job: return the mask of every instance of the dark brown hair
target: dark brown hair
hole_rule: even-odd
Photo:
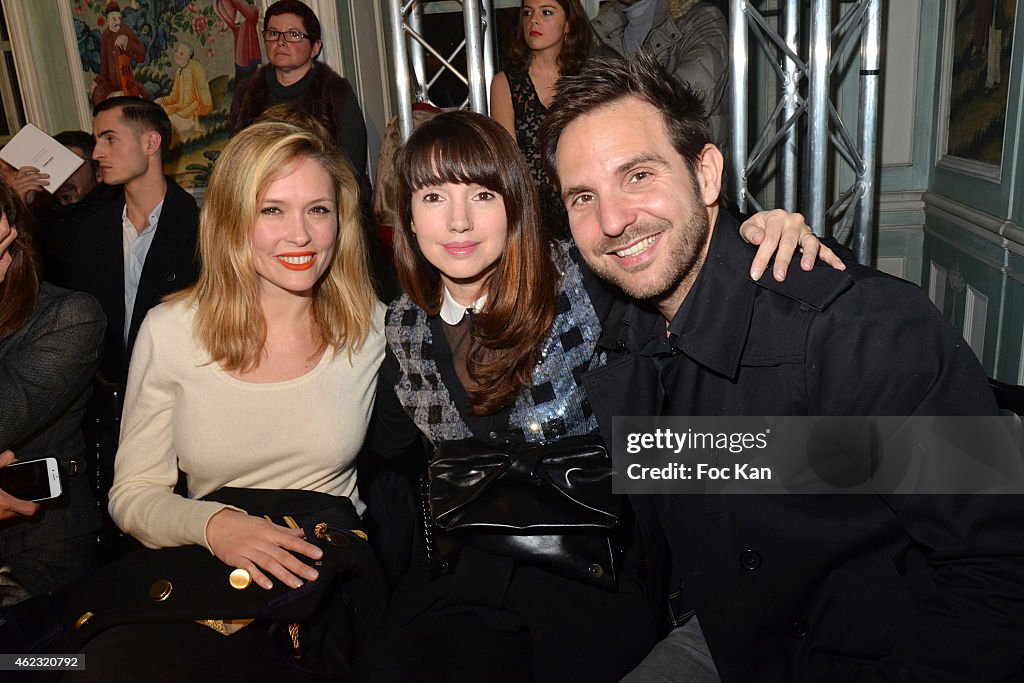
[[[151,131],[159,134],[161,138],[160,154],[162,163],[167,161],[172,135],[172,128],[168,115],[160,105],[137,96],[118,96],[106,99],[97,104],[93,110],[93,117],[102,112],[119,108],[122,121],[138,136]]]
[[[82,150],[84,159],[92,166],[94,173],[99,167],[99,162],[91,158],[95,147],[95,139],[93,135],[84,131],[76,130],[67,130],[54,135],[54,139],[66,147],[76,146]]]
[[[579,0],[555,0],[567,14],[568,31],[558,58],[559,74],[563,75],[576,73],[587,58],[591,40],[590,23]],[[523,35],[521,16],[522,4],[516,30],[511,32],[506,49],[506,67],[517,67],[523,70],[528,69],[532,55]]]
[[[5,338],[23,326],[34,311],[38,296],[41,278],[41,272],[39,260],[31,241],[33,223],[30,213],[12,188],[0,178],[0,213],[6,215],[9,225],[17,230],[18,236],[8,250],[12,260],[4,279],[0,284],[0,339]]]
[[[273,122],[286,123],[308,131],[320,138],[327,145],[335,147],[334,141],[329,131],[314,115],[302,109],[297,108],[289,104],[276,104],[269,107],[257,116],[253,123],[260,123]],[[349,163],[347,157],[339,151],[345,162]]]
[[[513,402],[517,393],[530,386],[539,345],[548,334],[554,320],[558,277],[548,244],[542,236],[536,189],[519,149],[507,131],[489,117],[463,110],[439,114],[415,130],[397,157],[399,226],[395,236],[394,256],[401,285],[416,304],[432,316],[439,312],[444,292],[438,269],[422,255],[412,231],[411,197],[420,188],[446,183],[476,183],[502,196],[508,221],[505,247],[492,274],[481,288],[488,302],[475,318],[466,367],[476,387],[468,392],[475,415],[492,414]]]
[[[700,99],[695,92],[662,67],[650,53],[642,51],[630,58],[612,57],[590,59],[579,72],[559,79],[556,93],[538,133],[549,178],[559,188],[560,182],[555,162],[559,139],[566,127],[578,118],[606,105],[628,97],[634,97],[648,103],[660,112],[670,141],[675,149],[695,172],[705,145],[712,142],[710,125]]]
[[[321,39],[321,25],[317,16],[309,6],[299,0],[279,0],[268,7],[264,18],[263,27],[266,31],[270,17],[286,14],[293,14],[299,17],[303,24],[304,31],[309,37],[311,44]]]

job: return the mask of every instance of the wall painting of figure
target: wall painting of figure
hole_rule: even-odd
[[[168,114],[173,127],[171,154],[165,171],[186,189],[198,190],[206,186],[213,163],[229,137],[228,118],[234,98],[240,97],[247,77],[260,65],[259,10],[253,0],[63,0],[69,6],[90,107],[108,97],[122,94],[139,96],[159,103]]]

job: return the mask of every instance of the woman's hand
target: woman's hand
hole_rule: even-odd
[[[9,225],[6,215],[0,210],[0,285],[4,281],[7,272],[12,262],[12,257],[10,253],[10,248],[16,239],[18,234],[16,229]]]
[[[19,168],[16,175],[11,183],[11,187],[27,206],[30,204],[34,198],[36,193],[49,185],[49,174],[43,173],[36,167],[26,166]]]
[[[802,251],[801,268],[806,271],[813,269],[816,259],[820,259],[835,269],[845,270],[845,266],[839,257],[828,247],[821,243],[806,224],[802,215],[776,209],[755,214],[741,225],[740,232],[744,240],[759,247],[752,264],[750,274],[752,279],[759,280],[767,267],[774,252],[775,256],[773,275],[778,282],[784,281],[792,258],[798,248]]]
[[[311,582],[318,577],[317,571],[294,556],[292,552],[299,553],[315,560],[322,558],[322,551],[316,546],[303,540],[304,533],[302,529],[290,529],[276,525],[267,520],[230,509],[223,509],[210,518],[207,528],[207,537],[211,549],[219,560],[228,565],[248,571],[252,579],[264,589],[270,589],[273,584],[263,572],[267,572],[293,588],[297,588],[303,584],[302,578]]]
[[[10,519],[19,516],[23,516],[27,517],[33,515],[38,511],[39,507],[37,503],[23,500],[12,496],[0,489],[0,520]],[[0,455],[0,468],[5,467],[16,461],[14,453],[9,450],[5,450]]]

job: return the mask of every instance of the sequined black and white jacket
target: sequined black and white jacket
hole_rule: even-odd
[[[561,276],[555,318],[550,332],[542,343],[532,386],[520,394],[511,407],[488,419],[469,415],[464,391],[455,374],[451,353],[439,319],[430,317],[405,294],[390,305],[386,317],[387,354],[378,388],[378,402],[387,424],[385,441],[405,441],[413,434],[411,427],[396,425],[394,399],[418,430],[433,444],[446,440],[473,438],[494,442],[543,442],[597,431],[597,423],[580,380],[583,374],[604,364],[606,355],[596,347],[601,331],[600,321],[586,289],[580,267],[570,255],[568,244],[558,243],[553,250],[557,268]]]

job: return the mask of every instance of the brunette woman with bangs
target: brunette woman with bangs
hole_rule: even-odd
[[[0,606],[7,606],[26,597],[48,593],[95,568],[95,531],[101,523],[85,472],[85,444],[80,427],[93,378],[100,361],[105,321],[99,302],[87,294],[67,291],[42,282],[39,260],[30,240],[31,217],[15,191],[0,179],[0,407],[0,467],[10,465],[16,458],[23,461],[53,456],[61,469],[62,494],[38,504],[0,492],[0,555]]]
[[[507,444],[549,444],[567,437],[597,434],[598,426],[577,376],[605,362],[597,346],[601,313],[612,296],[593,275],[578,266],[579,255],[565,242],[549,242],[541,231],[535,187],[514,141],[498,123],[480,114],[458,111],[438,115],[415,130],[397,157],[400,225],[395,236],[396,267],[406,293],[390,305],[386,318],[387,349],[378,387],[373,449],[385,458],[400,458],[423,437],[433,446],[472,438],[499,448]],[[614,592],[465,545],[451,573],[430,580],[424,564],[416,564],[395,593],[382,636],[361,662],[359,681],[617,681],[642,659],[656,640],[648,603],[633,572],[621,572]],[[807,230],[800,220],[786,223],[790,235]]]
[[[458,357],[453,365],[468,402],[457,401],[469,415],[488,421],[473,431],[490,434],[492,425],[503,429],[506,415],[500,414],[532,380],[538,348],[551,331],[559,278],[549,244],[536,225],[537,198],[524,163],[502,164],[507,145],[488,149],[483,143],[493,137],[506,144],[509,139],[479,117],[457,111],[444,120],[450,127],[465,126],[468,134],[458,137],[452,129],[430,148],[408,144],[399,157],[400,211],[403,215],[402,237],[396,240],[395,258],[403,287],[410,301],[434,321],[447,322],[446,335]],[[451,194],[465,193],[471,202],[486,208],[477,212],[485,219],[459,215],[449,219],[442,204],[455,205],[460,198],[434,191],[445,185]],[[450,220],[463,221],[475,244],[453,248],[447,234]],[[467,303],[480,301],[472,307],[472,323],[460,314]],[[458,235],[461,226],[451,228]]]
[[[491,115],[515,138],[538,189],[543,226],[554,238],[565,239],[569,238],[568,221],[565,209],[544,169],[542,154],[536,138],[539,127],[554,96],[556,82],[561,75],[576,73],[587,57],[591,38],[590,24],[579,0],[522,0],[519,29],[511,33],[507,51],[505,69],[495,74],[491,86]]]

